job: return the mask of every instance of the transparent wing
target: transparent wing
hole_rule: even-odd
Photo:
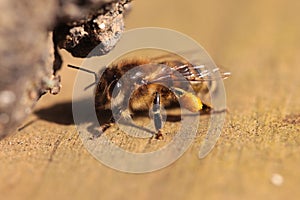
[[[188,50],[171,53],[167,52],[164,54],[157,56],[151,60],[157,63],[165,64],[179,72],[184,76],[186,80],[193,82],[199,82],[212,81],[220,79],[225,79],[229,77],[231,73],[226,71],[222,69],[224,67],[219,67],[212,69],[207,66],[199,64],[195,65],[195,63],[201,63],[201,59],[199,59],[199,54],[196,53],[199,52],[195,49],[190,49],[192,50]],[[160,77],[158,77],[161,81],[165,78],[166,79],[172,78],[171,77],[174,72],[170,71],[164,74],[162,73]],[[185,60],[185,56],[193,60],[189,60],[192,64],[188,64],[187,60]],[[172,81],[183,81],[183,79],[176,79],[176,78]]]
[[[204,65],[198,65],[194,66],[189,64],[184,64],[182,65],[177,65],[169,67],[163,70],[162,70],[160,74],[156,76],[155,80],[152,80],[151,83],[169,81],[170,79],[174,82],[178,81],[179,82],[187,81],[192,82],[199,82],[199,83],[203,82],[212,81],[220,79],[224,79],[228,78],[231,74],[230,72],[225,72],[219,68],[209,69]],[[181,76],[174,76],[174,72],[179,72]]]
[[[180,72],[187,80],[194,82],[200,82],[211,81],[219,79],[225,79],[229,77],[231,73],[229,72],[224,72],[219,68],[209,69],[204,65],[190,66],[186,64],[186,65],[179,66],[175,66],[174,68],[175,70]]]

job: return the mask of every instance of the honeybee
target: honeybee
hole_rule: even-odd
[[[216,78],[212,75],[220,69],[209,70],[203,65],[194,65],[182,58],[170,56],[167,58],[165,56],[152,58],[140,57],[122,59],[106,67],[100,78],[95,74],[97,85],[95,91],[95,109],[100,126],[103,132],[115,123],[115,118],[117,115],[117,120],[121,118],[130,118],[138,112],[144,112],[151,111],[156,132],[154,134],[155,139],[162,138],[162,115],[161,111],[162,107],[166,108],[180,106],[192,112],[205,112],[209,113],[213,108],[211,104],[201,98],[209,94],[209,89]],[[230,74],[229,72],[221,73],[221,78],[227,78]],[[90,72],[89,70],[84,69],[71,65],[67,65],[70,67]],[[114,111],[112,111],[112,102],[114,102]],[[192,87],[192,92],[188,89]]]

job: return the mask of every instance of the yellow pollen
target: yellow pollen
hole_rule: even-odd
[[[181,102],[184,107],[192,112],[196,112],[201,110],[203,105],[200,99],[196,96],[191,93],[185,93],[180,99]]]

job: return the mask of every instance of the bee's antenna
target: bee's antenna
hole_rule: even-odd
[[[94,74],[95,78],[95,82],[96,81],[98,80],[98,76],[96,72],[90,70],[80,67],[68,64],[67,66],[71,68],[78,69],[79,70],[93,74]]]
[[[95,78],[95,82],[85,88],[85,90],[89,88],[98,82],[98,76],[96,72],[90,70],[80,67],[68,64],[67,66],[71,68],[79,70],[93,74]]]

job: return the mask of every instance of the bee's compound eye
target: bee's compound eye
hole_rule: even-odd
[[[112,97],[115,98],[120,92],[122,87],[122,83],[121,85],[120,81],[116,80],[113,82],[112,82],[109,88],[109,91],[111,95],[112,93]]]

